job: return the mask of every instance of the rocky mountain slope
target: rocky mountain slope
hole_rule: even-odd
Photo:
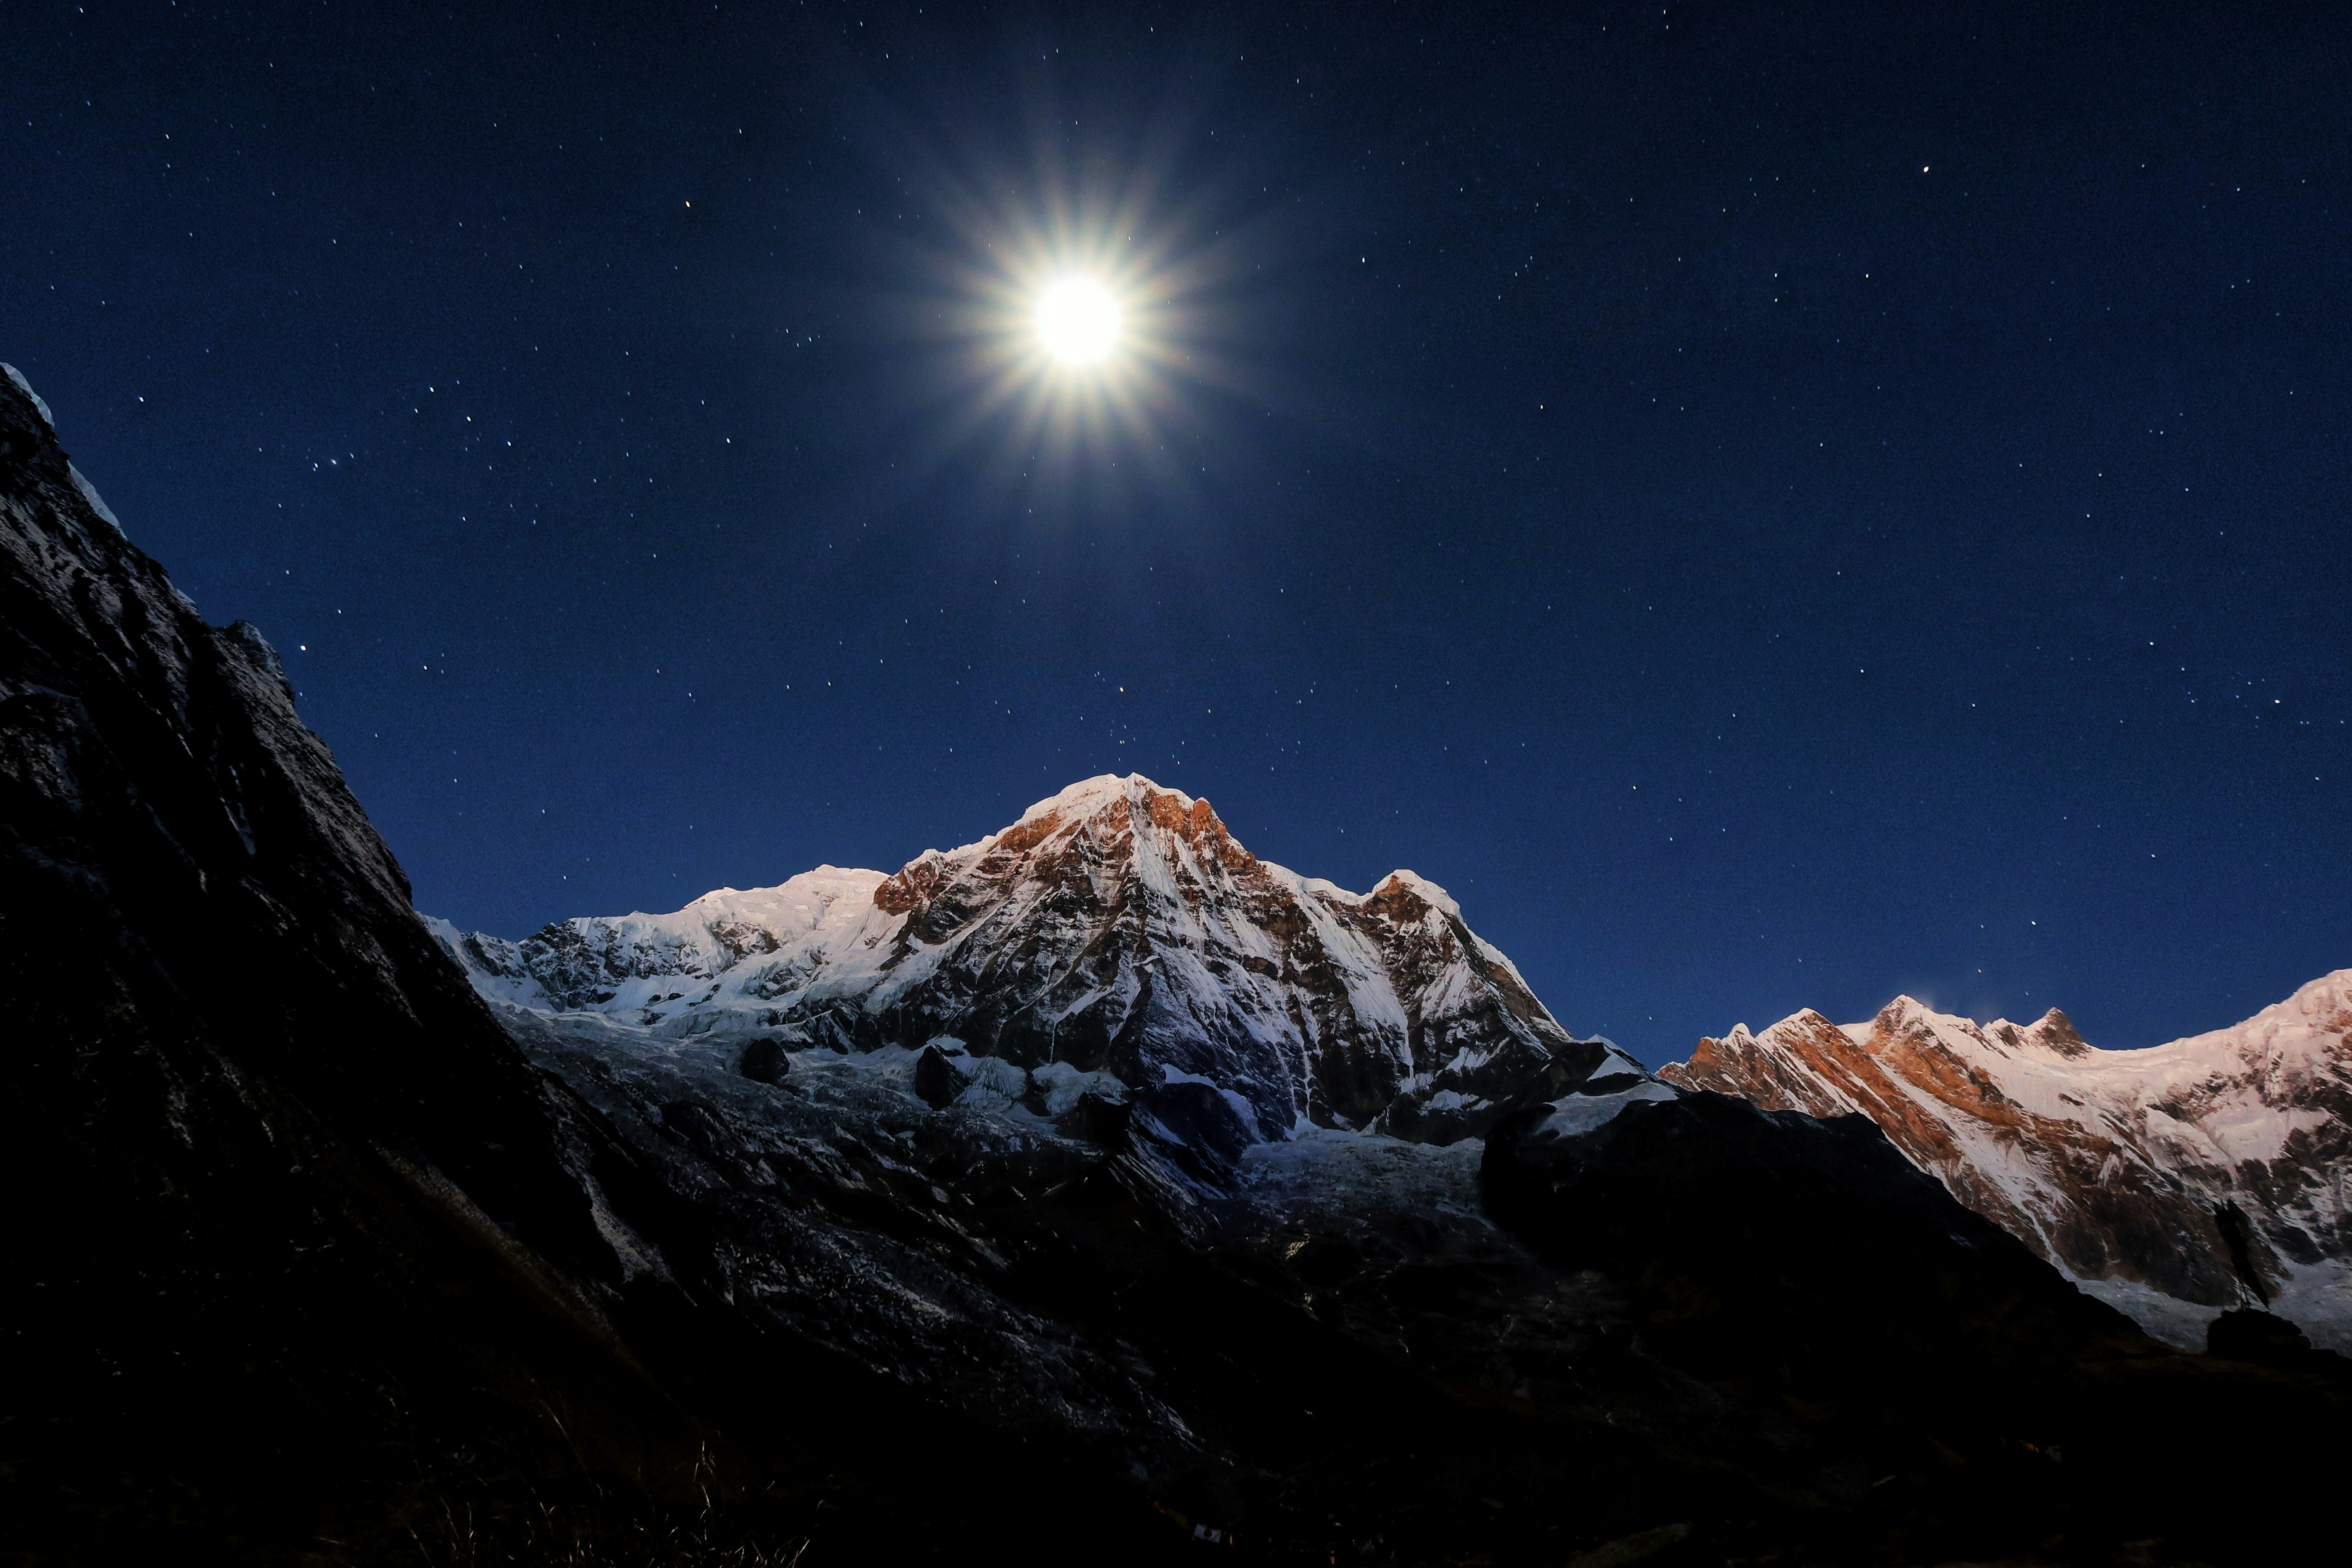
[[[1007,1170],[1041,1187],[1110,1170],[1115,1150],[1034,1133],[950,1189],[913,1168],[906,1129],[929,1108],[870,1074],[828,1100],[730,1076],[711,1093],[666,1062],[639,1098],[606,1057],[521,1038],[489,1009],[412,908],[406,880],[312,732],[269,645],[251,626],[212,627],[123,532],[59,447],[47,410],[13,373],[0,387],[0,984],[10,1002],[0,1057],[11,1288],[0,1295],[0,1560],[43,1563],[782,1561],[818,1522],[833,1552],[889,1562],[940,1552],[1020,1484],[1068,1494],[1025,1535],[1036,1560],[1158,1550],[1164,1521],[1148,1504],[1232,1463],[1239,1424],[1206,1395],[1173,1406],[1130,1336],[1079,1326],[1068,1289],[1013,1292],[1005,1283],[1022,1213],[975,1224],[973,1194]],[[1361,1357],[1309,1327],[1265,1385],[1323,1392]],[[876,1458],[908,1442],[963,1457],[928,1474]],[[1180,1274],[1192,1255],[1172,1237],[1129,1247]]]
[[[696,1452],[695,1425],[646,1385],[617,1342],[636,1224],[650,1224],[662,1200],[585,1105],[526,1060],[413,916],[406,882],[318,739],[302,725],[277,657],[251,626],[213,627],[128,539],[57,444],[47,410],[12,370],[0,390],[0,991],[9,1001],[0,1056],[11,1284],[0,1304],[11,1391],[0,1441],[10,1548],[39,1560],[169,1560],[183,1539],[235,1539],[251,1562],[309,1551],[314,1534],[382,1545],[463,1447],[501,1474],[542,1479],[575,1468],[568,1442],[529,1407],[527,1390],[572,1408],[579,1451],[609,1468]]]
[[[1866,1025],[1840,1026],[1808,1010],[1753,1034],[1743,1025],[1661,1073],[1675,1083],[1738,1095],[1768,1109],[1869,1116],[1914,1163],[2069,1274],[2161,1332],[2201,1342],[2204,1321],[2242,1301],[2263,1301],[2324,1342],[2352,1348],[2352,1215],[2346,1185],[2352,1168],[2352,971],[2337,971],[2232,1027],[2138,1051],[2095,1050],[2056,1009],[2030,1026],[1946,1016],[1900,996]]]
[[[677,1027],[685,968],[588,984],[581,1006],[488,1004],[409,905],[404,883],[257,632],[207,626],[71,470],[45,412],[13,375],[0,387],[0,1143],[12,1288],[0,1293],[0,1560],[51,1563],[1154,1562],[1214,1547],[1260,1562],[2286,1561],[2298,1511],[2242,1500],[2321,1497],[2342,1470],[2352,1382],[2268,1319],[2216,1333],[2218,1357],[2166,1352],[1909,1167],[1866,1121],[1765,1111],[1621,1070],[1604,1047],[1555,1037],[1499,957],[1475,943],[1433,889],[1402,884],[1360,899],[1168,866],[1164,814],[1213,840],[1205,811],[1113,780],[1024,848],[979,847],[887,893],[866,879],[854,923],[884,981],[827,1002],[818,982],[719,1006],[745,962],[702,964],[701,1029]],[[1461,1116],[1486,1136],[1417,1142],[1349,1121]],[[1181,939],[1267,985],[1227,999],[1183,968]]]
[[[437,928],[486,997],[550,1014],[593,1013],[667,1040],[775,1040],[783,1049],[931,1048],[973,1072],[981,1058],[1010,1068],[1013,1092],[1102,1071],[1136,1089],[1185,1081],[1214,1087],[1228,1137],[1250,1143],[1316,1127],[1366,1129],[1440,1143],[1483,1131],[1514,1096],[1553,1098],[1595,1076],[1645,1075],[1605,1041],[1571,1037],[1533,995],[1507,957],[1473,933],[1445,890],[1407,870],[1359,895],[1256,858],[1232,837],[1208,804],[1132,775],[1087,779],[1030,808],[1016,824],[961,849],[926,852],[893,875],[824,867],[771,889],[713,891],[674,914],[572,919],[517,942]]]

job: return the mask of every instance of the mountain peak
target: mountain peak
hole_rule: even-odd
[[[2279,1311],[2336,1342],[2352,1343],[2352,1296],[2343,1290],[2347,1250],[2337,1184],[2352,1146],[2352,971],[2337,971],[2233,1026],[2140,1050],[2097,1050],[2055,1006],[2031,1025],[1944,1016],[1909,995],[1895,997],[1867,1025],[1816,1030],[1817,1015],[1800,1013],[1751,1037],[1743,1028],[1699,1043],[1687,1061],[1660,1069],[1665,1081],[1746,1098],[1768,1110],[1867,1114],[1910,1160],[2095,1290],[2166,1335],[2239,1300],[2242,1273],[2213,1216],[2223,1205],[2241,1205],[2251,1217],[2252,1268],[2281,1288]]]
[[[1260,861],[1233,839],[1208,803],[1133,773],[1083,779],[1030,807],[1014,825],[952,851],[928,850],[890,876],[823,868],[775,889],[708,894],[673,915],[562,921],[519,943],[477,935],[449,943],[492,999],[550,1012],[593,1012],[665,1039],[718,1045],[755,1037],[857,1054],[949,1041],[957,1052],[1003,1062],[991,1081],[1104,1073],[1147,1099],[1171,1082],[1205,1083],[1248,1110],[1244,1140],[1286,1137],[1307,1126],[1381,1130],[1431,1142],[1479,1134],[1519,1094],[1558,1098],[1616,1058],[1604,1042],[1569,1036],[1504,956],[1466,929],[1458,904],[1437,883],[1402,868],[1364,896]]]
[[[1171,796],[1189,811],[1194,801],[1181,792],[1165,788],[1139,772],[1123,775],[1101,774],[1076,781],[1051,796],[1030,806],[1023,815],[1023,821],[1043,814],[1097,806],[1121,799],[1140,804],[1158,796]]]
[[[1928,1005],[1907,994],[1899,994],[1884,1006],[1866,1027],[1870,1033],[1916,1033],[1922,1030],[1939,1036],[1951,1026],[1972,1034],[1977,1026],[1971,1019],[1941,1014]]]
[[[2063,1058],[2076,1058],[2089,1055],[2094,1048],[2084,1040],[2065,1013],[2054,1006],[2046,1010],[2040,1019],[2029,1026],[2019,1026],[2000,1023],[1987,1026],[1988,1036],[1997,1036],[2007,1032],[2017,1043],[2037,1047]]]
[[[2316,1019],[2334,1019],[2340,1029],[2352,1020],[2352,967],[2331,972],[2299,987],[2280,1007]]]
[[[1062,826],[1116,818],[1121,826],[1173,832],[1191,843],[1213,828],[1219,837],[1230,839],[1209,802],[1167,788],[1137,773],[1124,775],[1098,775],[1077,782],[1029,807],[1013,827],[999,833],[984,843],[1034,845]]]
[[[1459,904],[1443,887],[1410,869],[1400,868],[1393,871],[1376,887],[1367,900],[1393,896],[1398,893],[1410,893],[1443,912],[1458,920],[1463,916]]]

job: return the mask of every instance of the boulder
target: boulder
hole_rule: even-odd
[[[1254,1119],[1247,1120],[1226,1094],[1207,1084],[1181,1081],[1147,1086],[1135,1091],[1135,1102],[1177,1140],[1190,1148],[1213,1152],[1227,1161],[1238,1160],[1244,1149],[1262,1139]]]
[[[1054,1119],[1056,1126],[1067,1135],[1107,1147],[1120,1146],[1129,1132],[1133,1109],[1131,1102],[1091,1090],[1081,1092],[1072,1106]]]
[[[917,1058],[912,1070],[911,1087],[916,1096],[935,1108],[944,1108],[961,1093],[964,1086],[964,1079],[950,1058],[934,1046],[927,1045]]]
[[[752,1040],[745,1047],[739,1060],[738,1070],[743,1077],[764,1083],[775,1084],[790,1071],[790,1059],[783,1042],[772,1037],[762,1037]]]
[[[2300,1367],[2316,1354],[2305,1334],[2295,1324],[2269,1312],[2252,1308],[2242,1308],[2224,1312],[2208,1326],[2207,1352],[2219,1359],[2284,1367]]]

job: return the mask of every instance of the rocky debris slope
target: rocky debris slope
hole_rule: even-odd
[[[570,919],[518,942],[436,926],[487,997],[550,1014],[595,1013],[664,1038],[765,1039],[856,1052],[894,1046],[1008,1065],[1042,1098],[1070,1075],[1106,1073],[1135,1089],[1193,1082],[1231,1109],[1203,1108],[1243,1142],[1286,1137],[1312,1127],[1368,1129],[1438,1143],[1481,1132],[1515,1096],[1553,1097],[1593,1077],[1647,1076],[1630,1057],[1563,1030],[1502,953],[1472,933],[1444,889],[1404,870],[1360,896],[1258,859],[1234,839],[1208,804],[1134,776],[1089,778],[1030,808],[1015,825],[961,849],[928,852],[892,875],[824,867],[767,889],[714,891],[671,915]]]
[[[1808,1010],[1753,1035],[1742,1025],[1660,1074],[1675,1083],[1741,1096],[1766,1109],[1868,1116],[1911,1161],[2066,1272],[2169,1337],[2199,1344],[2204,1321],[2242,1300],[2261,1300],[2304,1325],[2320,1343],[2352,1348],[2352,1215],[2346,1185],[2352,1164],[2352,971],[2337,971],[2232,1027],[2139,1051],[2095,1050],[2055,1008],[2029,1026],[2000,1020],[1980,1026],[1900,996],[1868,1024],[1842,1027]]]

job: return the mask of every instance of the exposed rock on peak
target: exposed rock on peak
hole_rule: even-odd
[[[2103,1562],[2161,1531],[2176,1558],[2291,1560],[2296,1511],[2242,1508],[2247,1496],[2324,1497],[2343,1473],[2341,1399],[2267,1323],[2234,1322],[2216,1338],[2271,1364],[2148,1355],[2089,1366],[2081,1300],[2017,1247],[1995,1247],[1858,1121],[1825,1127],[1666,1088],[1600,1043],[1570,1040],[1439,888],[1402,871],[1360,897],[1256,861],[1197,803],[1135,779],[1088,781],[977,846],[922,856],[894,876],[823,867],[773,889],[719,889],[674,914],[564,921],[520,944],[419,924],[403,880],[250,628],[212,629],[105,521],[23,392],[0,384],[0,984],[12,1285],[0,1298],[11,1406],[0,1431],[10,1545],[40,1563],[797,1559],[929,1562],[1012,1532],[1030,1563],[1172,1562],[1187,1515],[1225,1521],[1265,1560],[1609,1562],[1678,1546],[1748,1562],[2016,1556],[2039,1541]],[[1503,1093],[1525,1098],[1479,1152],[1331,1133],[1262,1142],[1287,1116],[1475,1129]],[[2011,1484],[2063,1440],[2061,1485]],[[814,1042],[913,1044],[838,1060]]]
[[[2076,1058],[2087,1056],[2093,1049],[2076,1030],[2070,1018],[2062,1011],[2053,1006],[2033,1025],[2019,1026],[2001,1019],[1983,1026],[1987,1037],[2020,1049],[2036,1048],[2063,1058]]]
[[[1133,774],[1086,779],[1032,806],[1012,826],[957,850],[927,850],[893,875],[824,868],[772,889],[708,894],[673,915],[569,920],[519,943],[440,930],[488,997],[551,1013],[591,1011],[668,1037],[775,1030],[805,1047],[919,1049],[944,1037],[976,1057],[1113,1074],[1134,1089],[1195,1079],[1237,1097],[1248,1137],[1276,1140],[1310,1126],[1380,1130],[1439,1142],[1481,1132],[1507,1101],[1528,1093],[1555,1099],[1601,1068],[1642,1074],[1630,1058],[1562,1030],[1503,954],[1475,936],[1444,888],[1402,869],[1363,896],[1260,860],[1233,837],[1209,804]]]
[[[1807,1009],[1754,1035],[1743,1024],[1659,1075],[1677,1084],[1740,1095],[1767,1109],[1868,1115],[1911,1160],[2062,1268],[2180,1342],[2193,1342],[2213,1312],[2268,1289],[2323,1342],[2352,1344],[2352,1226],[2342,1174],[2352,1159],[2352,971],[2336,972],[2237,1026],[2140,1051],[2095,1050],[2055,1007],[2029,1026],[1999,1019],[1982,1026],[1899,996],[1868,1024],[1842,1027]],[[2214,1215],[2243,1211],[2242,1267]]]

